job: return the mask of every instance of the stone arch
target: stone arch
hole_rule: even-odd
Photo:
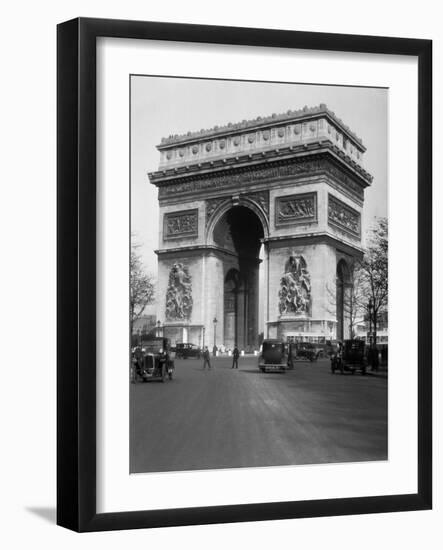
[[[351,338],[351,307],[352,309],[350,288],[351,282],[351,267],[346,260],[342,258],[337,262],[336,273],[336,305],[337,327],[337,339],[341,341]]]
[[[239,317],[238,313],[239,303],[239,296],[242,291],[242,276],[239,270],[231,267],[227,272],[224,279],[224,342],[227,347],[232,349],[239,341]]]
[[[229,201],[223,202],[215,212],[210,224],[207,237],[211,252],[222,267],[223,277],[223,308],[224,330],[223,334],[224,344],[232,350],[236,343],[241,349],[251,350],[256,348],[258,339],[258,324],[260,292],[260,269],[261,261],[260,257],[265,230],[263,226],[263,216],[259,214],[257,205],[251,208],[249,201]]]
[[[205,235],[205,241],[207,245],[211,241],[214,230],[218,223],[229,210],[238,206],[242,206],[247,208],[253,212],[259,219],[263,228],[264,238],[268,238],[270,234],[269,220],[265,212],[256,202],[249,198],[240,196],[234,198],[230,197],[219,204],[211,214],[207,221]]]

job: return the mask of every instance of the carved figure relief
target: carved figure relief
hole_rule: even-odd
[[[192,296],[192,284],[188,269],[183,263],[175,263],[172,267],[170,272],[166,297],[166,319],[170,321],[189,320],[191,316],[193,303]]]
[[[198,235],[198,209],[193,209],[193,210],[168,213],[164,215],[164,238],[166,239],[186,237],[194,237]]]
[[[229,198],[227,197],[216,197],[218,198],[214,198],[206,200],[206,225],[208,225],[209,221],[211,218],[216,209],[224,202]]]
[[[355,236],[360,237],[360,214],[348,206],[331,195],[328,196],[328,223],[334,225],[347,232],[351,233]]]
[[[255,168],[235,173],[224,173],[220,175],[189,177],[183,179],[167,185],[159,186],[159,197],[163,198],[180,193],[196,192],[208,189],[230,188],[262,180],[268,180],[281,177],[301,175],[305,173],[313,172],[325,171],[332,176],[348,191],[360,199],[363,199],[363,188],[326,159],[319,157],[318,159],[307,161],[302,159],[292,163],[260,168]],[[368,182],[373,180],[368,176]]]
[[[278,197],[276,200],[276,224],[297,223],[307,223],[316,221],[317,217],[316,194],[314,193],[307,194],[301,194],[282,197]]]
[[[290,256],[285,267],[285,272],[280,281],[279,302],[279,310],[281,315],[288,314],[302,314],[309,315],[311,307],[311,289],[310,276],[307,267],[306,262],[302,256]]]
[[[245,195],[244,194],[245,198],[247,198],[253,201],[259,206],[260,206],[266,215],[266,217],[269,217],[269,192],[267,191],[260,191],[258,192]]]

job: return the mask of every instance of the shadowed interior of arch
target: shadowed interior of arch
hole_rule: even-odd
[[[233,348],[236,344],[239,348],[247,350],[256,348],[259,329],[259,307],[260,293],[259,274],[261,261],[260,256],[264,231],[261,221],[252,210],[244,206],[239,205],[231,208],[223,214],[216,224],[213,231],[213,243],[225,251],[223,255],[224,295],[224,304],[223,343],[228,348]]]
[[[337,339],[342,341],[343,339],[350,338],[349,322],[350,292],[351,273],[348,264],[342,259],[337,263],[336,278],[336,283],[337,325]]]

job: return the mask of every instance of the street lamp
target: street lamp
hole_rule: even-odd
[[[216,328],[218,320],[215,316],[213,320],[214,326],[214,346],[213,350],[214,356],[216,353]]]

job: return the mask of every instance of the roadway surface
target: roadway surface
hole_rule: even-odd
[[[294,370],[283,374],[258,372],[256,357],[240,357],[238,370],[232,370],[230,358],[211,358],[212,370],[202,370],[202,360],[175,360],[175,372],[173,381],[131,384],[130,472],[170,471],[272,466],[296,464],[314,464],[387,459],[387,378],[382,376],[330,374],[329,360],[320,360],[315,363],[297,362]]]

